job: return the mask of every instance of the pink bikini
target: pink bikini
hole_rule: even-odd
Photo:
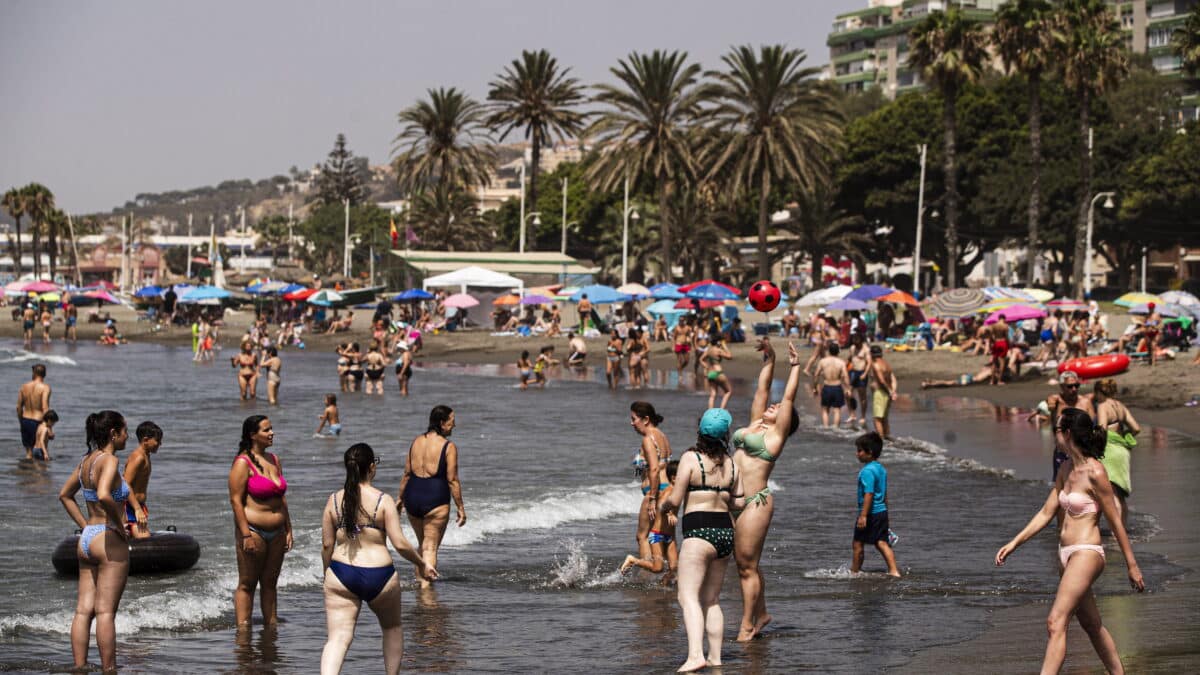
[[[1095,501],[1086,494],[1081,492],[1068,492],[1059,491],[1059,505],[1070,517],[1078,517],[1088,514],[1098,513],[1099,509]],[[1106,558],[1103,546],[1090,544],[1076,544],[1078,545],[1059,546],[1059,553],[1061,565],[1064,569],[1071,556],[1078,551],[1085,550],[1095,551],[1101,556],[1102,560]]]
[[[270,458],[279,473],[279,478],[277,482],[260,473],[251,458],[245,455],[239,455],[239,459],[243,460],[249,467],[251,474],[247,480],[246,491],[251,497],[260,502],[284,496],[287,490],[287,483],[281,471],[277,457],[271,453]]]

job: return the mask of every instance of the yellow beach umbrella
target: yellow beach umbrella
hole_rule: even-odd
[[[1131,307],[1142,304],[1153,303],[1159,305],[1164,304],[1162,299],[1156,295],[1138,292],[1129,292],[1116,299],[1113,304],[1127,307]]]

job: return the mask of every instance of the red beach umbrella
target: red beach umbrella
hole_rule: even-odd
[[[735,287],[712,279],[705,279],[682,286],[677,289],[680,293],[685,293],[697,287],[710,284],[720,286],[730,291],[736,295],[741,296],[741,290]]]

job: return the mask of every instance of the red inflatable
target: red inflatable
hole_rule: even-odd
[[[1074,359],[1066,361],[1058,366],[1057,370],[1060,374],[1068,370],[1075,372],[1082,379],[1086,380],[1102,378],[1118,374],[1127,370],[1130,364],[1130,358],[1124,354],[1108,354]]]

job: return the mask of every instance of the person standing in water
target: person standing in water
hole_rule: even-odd
[[[845,404],[850,385],[845,361],[838,357],[840,349],[836,342],[830,341],[828,345],[828,355],[824,356],[816,365],[812,386],[813,394],[820,396],[822,423],[823,427],[830,427],[830,419],[832,416],[832,428],[840,427],[841,409]]]
[[[241,344],[241,351],[235,356],[230,358],[231,367],[238,369],[237,376],[241,400],[249,400],[256,397],[256,388],[259,366],[253,353],[254,343],[248,340],[243,340]]]
[[[255,589],[259,588],[264,625],[277,625],[277,585],[285,553],[291,550],[293,543],[292,527],[286,497],[287,485],[278,456],[266,450],[273,445],[274,430],[267,416],[251,415],[244,420],[236,456],[229,473],[228,488],[235,524],[235,543],[238,573],[238,581],[234,595],[235,618],[238,630],[250,629]]]
[[[1141,427],[1125,405],[1113,397],[1117,394],[1117,385],[1115,379],[1107,378],[1095,383],[1093,393],[1093,401],[1096,411],[1096,424],[1106,431],[1107,439],[1104,455],[1102,461],[1117,499],[1117,506],[1123,525],[1127,524],[1127,500],[1132,491],[1130,462],[1132,449],[1137,445],[1136,436],[1141,432]]]
[[[1082,411],[1092,419],[1096,419],[1096,412],[1091,395],[1081,394],[1081,380],[1076,372],[1068,370],[1060,374],[1059,379],[1060,393],[1047,396],[1046,403],[1051,412],[1050,422],[1053,428],[1057,428],[1059,418],[1067,409],[1077,409]],[[1056,478],[1059,467],[1068,457],[1066,449],[1061,443],[1061,438],[1056,433],[1055,440],[1055,447],[1052,462],[1052,481]]]
[[[34,459],[47,462],[53,460],[49,450],[51,440],[55,438],[53,427],[60,420],[55,410],[47,410],[43,416],[43,418],[37,429],[35,436],[35,441],[32,453]]]
[[[1109,674],[1120,675],[1125,672],[1112,636],[1103,625],[1092,589],[1107,563],[1098,522],[1101,513],[1108,523],[1125,558],[1130,585],[1139,592],[1144,591],[1145,583],[1116,506],[1109,478],[1101,462],[1107,438],[1106,431],[1095,424],[1086,412],[1068,407],[1055,421],[1054,432],[1069,456],[1061,466],[1046,501],[1024,529],[996,553],[995,564],[1001,567],[1016,549],[1043,529],[1056,517],[1059,522],[1059,586],[1047,620],[1048,638],[1041,673],[1056,673],[1060,671],[1066,656],[1066,632],[1072,616],[1078,619]]]
[[[409,384],[412,374],[412,369],[413,355],[407,344],[401,341],[396,346],[400,353],[397,359],[395,369],[400,395],[406,398],[409,394]]]
[[[656,516],[661,493],[668,485],[666,474],[666,465],[671,456],[671,447],[666,435],[657,427],[664,421],[650,402],[636,401],[630,405],[630,425],[641,438],[639,450],[634,460],[635,474],[641,481],[641,489],[643,497],[639,511],[635,538],[638,551],[638,558],[647,559],[651,557],[651,546],[649,540],[651,525]]]
[[[36,444],[37,431],[46,411],[50,409],[51,388],[45,381],[47,371],[45,364],[37,363],[32,366],[32,379],[19,387],[16,412],[19,423],[22,445],[26,452],[26,459],[33,459],[32,449]]]
[[[698,352],[697,363],[704,368],[709,394],[708,404],[710,408],[715,407],[726,408],[732,393],[732,387],[721,366],[721,360],[731,360],[733,356],[726,346],[720,335],[716,334],[712,336],[710,344]],[[716,405],[716,397],[719,391],[723,394],[719,406]]]
[[[853,535],[851,573],[859,574],[864,560],[864,544],[872,544],[878,549],[888,568],[888,574],[893,577],[901,577],[889,539],[890,534],[887,504],[887,471],[878,460],[883,448],[883,437],[876,432],[869,432],[858,437],[855,442],[857,459],[863,466],[857,477],[857,496],[858,514]]]
[[[118,471],[117,453],[124,448],[129,437],[124,418],[116,411],[107,410],[89,415],[85,423],[87,453],[60,490],[59,499],[73,522],[81,529],[77,551],[79,567],[78,598],[70,633],[75,670],[87,668],[88,645],[94,619],[96,626],[96,641],[104,672],[116,672],[116,615],[129,573],[129,552],[128,537],[124,525],[126,500],[130,501],[135,510],[141,507]],[[86,516],[74,499],[77,492],[83,492]]]
[[[449,522],[451,498],[457,507],[457,525],[462,528],[467,521],[458,475],[458,448],[449,438],[456,424],[454,411],[446,405],[438,405],[431,409],[427,431],[411,442],[396,502],[408,511],[410,523],[418,539],[418,547],[425,562],[430,568],[436,568],[438,551]],[[429,587],[430,581],[422,577],[419,581],[422,587]]]
[[[874,345],[870,347],[871,359],[869,370],[869,378],[872,390],[871,409],[875,431],[885,439],[890,439],[890,426],[889,417],[891,403],[898,399],[898,383],[893,370],[889,363],[883,357],[882,347]],[[863,404],[864,419],[866,414],[866,400]]]
[[[635,555],[627,555],[619,569],[623,575],[635,566],[656,574],[661,573],[665,570],[667,574],[661,579],[664,586],[673,583],[678,567],[678,551],[675,542],[675,528],[667,515],[656,509],[653,522],[647,538],[651,552],[650,558],[640,558]],[[674,481],[677,474],[678,460],[670,460],[666,464],[667,485],[659,492],[659,498],[663,500],[668,498],[671,488],[670,483]]]
[[[737,641],[748,641],[757,636],[772,618],[767,611],[765,597],[765,581],[760,568],[760,561],[766,537],[773,517],[775,502],[768,484],[772,472],[786,442],[799,426],[799,415],[794,406],[801,375],[801,359],[792,342],[788,344],[789,372],[782,399],[777,403],[769,404],[769,395],[777,356],[768,338],[763,337],[757,349],[763,353],[763,362],[751,408],[749,425],[735,431],[732,437],[734,449],[733,461],[739,472],[743,486],[749,495],[745,500],[745,508],[735,521],[735,555],[743,598],[743,614]]]
[[[267,371],[268,385],[268,403],[274,405],[278,404],[278,394],[281,383],[281,368],[282,362],[279,356],[277,347],[273,346],[269,346],[265,348],[259,368]]]
[[[729,509],[745,507],[740,476],[726,449],[732,417],[727,410],[712,407],[701,416],[695,447],[684,453],[680,460],[675,482],[670,493],[659,508],[674,526],[676,513],[682,512],[683,541],[680,552],[677,593],[687,636],[688,656],[677,672],[691,672],[722,665],[721,654],[725,618],[718,602],[728,560],[734,549],[734,528]],[[708,649],[707,660],[703,652],[706,636]]]
[[[412,547],[403,533],[398,511],[392,498],[372,485],[380,461],[369,444],[359,443],[350,447],[344,454],[345,480],[343,489],[332,494],[326,503],[322,519],[322,559],[324,570],[324,596],[328,637],[321,655],[320,672],[324,675],[335,675],[340,672],[347,651],[352,641],[362,603],[366,602],[378,619],[382,633],[385,673],[396,675],[400,671],[404,645],[401,621],[401,585],[386,543],[390,541],[399,555],[414,565],[417,577],[425,581],[437,579],[437,572],[424,561]]]
[[[867,395],[868,383],[868,374],[871,369],[872,350],[863,342],[863,333],[851,331],[850,338],[848,376],[850,388],[853,393],[851,399],[854,404],[850,408],[847,422],[851,427],[859,423],[856,417],[856,407],[861,413],[861,422],[863,427],[867,425],[869,412]],[[862,321],[856,317],[855,321]]]
[[[126,528],[132,537],[149,537],[147,493],[148,485],[152,470],[151,457],[160,448],[163,435],[162,428],[150,421],[145,421],[136,428],[136,437],[139,443],[126,461],[123,476],[141,509],[134,509],[131,502],[126,502]]]

